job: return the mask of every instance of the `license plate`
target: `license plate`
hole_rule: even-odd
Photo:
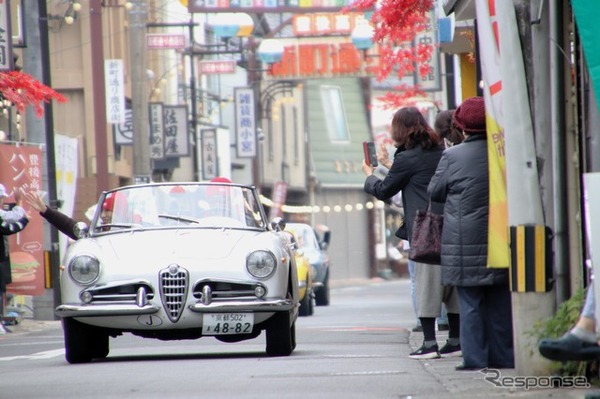
[[[253,331],[254,317],[254,313],[211,313],[209,314],[203,314],[203,320],[202,333],[205,335],[224,335],[245,334],[249,334]]]

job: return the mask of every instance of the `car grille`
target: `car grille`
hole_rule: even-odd
[[[112,284],[88,289],[84,292],[91,294],[91,298],[94,298],[89,302],[96,303],[135,303],[140,293],[144,295],[144,301],[147,302],[154,298],[154,293],[149,283],[140,281],[134,282],[113,282]]]
[[[193,297],[207,303],[214,301],[233,299],[256,299],[256,287],[262,285],[257,283],[235,282],[227,281],[203,280],[196,283],[192,293]],[[210,298],[204,297],[208,294]]]
[[[173,322],[177,322],[180,316],[181,316],[187,295],[188,283],[188,271],[176,265],[170,265],[170,266],[160,271],[159,276],[161,297],[163,305],[169,319]]]

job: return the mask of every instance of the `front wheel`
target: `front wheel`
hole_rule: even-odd
[[[290,312],[278,312],[272,317],[266,330],[266,351],[269,356],[289,356],[296,346],[295,337],[295,323],[290,325],[291,317]]]
[[[71,364],[84,363],[90,362],[94,358],[105,358],[109,352],[109,336],[100,329],[82,323],[72,318],[62,318],[62,324],[64,333],[65,351],[66,360]]]

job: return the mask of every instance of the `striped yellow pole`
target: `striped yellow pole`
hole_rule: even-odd
[[[519,225],[517,226],[510,226],[510,242],[511,254],[510,285],[511,291],[518,292],[546,292],[552,289],[553,279],[552,279],[551,248],[551,234],[550,229],[542,225]]]

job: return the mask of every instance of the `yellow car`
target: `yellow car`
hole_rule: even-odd
[[[314,314],[314,296],[312,280],[313,282],[313,270],[308,259],[300,248],[298,248],[298,243],[292,231],[285,231],[288,233],[290,242],[295,258],[297,268],[300,306],[299,311],[299,316],[309,316]]]

